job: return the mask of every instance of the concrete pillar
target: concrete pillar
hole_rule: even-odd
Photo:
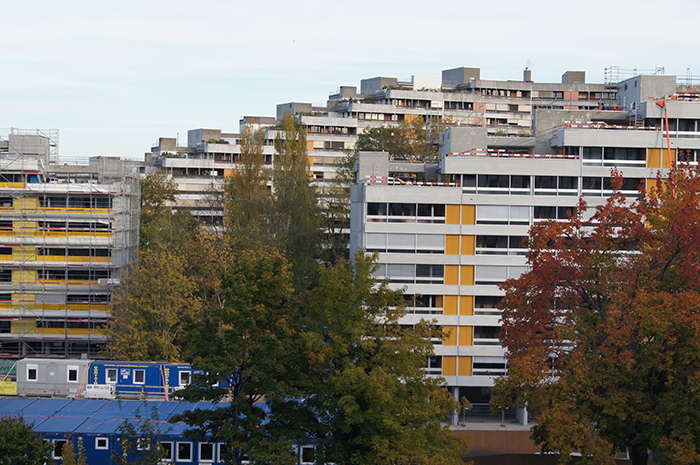
[[[524,426],[528,426],[528,413],[527,408],[516,408],[515,411],[516,416],[516,420],[522,425]]]
[[[460,410],[456,409],[452,411],[452,426],[457,426],[459,423],[459,411]],[[459,388],[457,387],[449,387],[450,391],[454,397],[459,403]]]

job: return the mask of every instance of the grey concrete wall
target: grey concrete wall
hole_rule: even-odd
[[[46,156],[49,151],[49,138],[38,135],[31,135],[9,134],[8,137],[8,153],[11,155],[21,155],[25,154]]]
[[[386,87],[394,86],[398,86],[398,79],[393,77],[375,77],[361,80],[361,94],[373,95],[376,92],[381,90]]]
[[[358,159],[356,173],[356,179],[358,183],[365,180],[367,176],[388,176],[389,170],[389,156],[388,152],[360,152]]]
[[[480,78],[480,68],[459,67],[459,68],[450,69],[442,71],[442,83],[448,85],[455,85],[468,84],[472,78],[477,82]]]
[[[584,84],[585,82],[585,71],[566,71],[562,76],[562,83],[569,84],[577,83]]]

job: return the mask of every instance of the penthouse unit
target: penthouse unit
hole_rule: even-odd
[[[525,240],[531,226],[543,220],[564,220],[574,211],[581,196],[593,209],[612,194],[611,168],[619,169],[624,175],[622,194],[635,198],[642,181],[653,179],[674,163],[697,164],[700,147],[700,105],[697,94],[684,94],[688,87],[677,86],[673,76],[638,76],[620,83],[630,110],[601,110],[537,109],[533,137],[509,137],[492,134],[484,127],[451,127],[440,133],[440,156],[437,163],[420,165],[428,182],[408,182],[400,178],[410,164],[389,161],[386,153],[360,153],[357,184],[352,187],[351,252],[362,248],[379,254],[378,279],[390,278],[392,288],[404,288],[408,305],[404,323],[411,326],[423,318],[436,319],[449,336],[435,345],[436,357],[426,362],[428,372],[444,376],[458,398],[466,396],[475,406],[486,405],[494,377],[506,373],[505,353],[499,341],[500,325],[499,302],[503,294],[497,285],[527,271]],[[629,126],[630,118],[638,118],[639,125]],[[664,119],[668,110],[668,132]],[[664,108],[656,103],[664,99]],[[420,169],[414,162],[409,168]]]
[[[59,357],[95,355],[105,340],[101,327],[108,321],[112,290],[119,281],[120,271],[134,258],[138,241],[139,192],[137,178],[119,158],[92,157],[89,165],[59,165],[51,162],[50,149],[56,142],[42,134],[20,134],[15,132],[0,138],[0,318],[0,356],[10,358],[55,356]]]

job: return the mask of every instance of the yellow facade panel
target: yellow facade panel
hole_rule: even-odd
[[[472,357],[459,357],[459,364],[458,362],[459,368],[459,376],[472,376]]]
[[[459,346],[473,346],[473,327],[469,326],[461,326],[459,329]]]
[[[37,280],[37,270],[12,270],[12,283],[35,283]]]
[[[443,346],[444,345],[452,346],[457,345],[458,335],[458,330],[456,326],[443,326],[443,330],[445,334],[445,338],[443,342]]]
[[[16,237],[32,237],[36,236],[39,230],[37,222],[27,221],[15,221],[13,224],[13,235]]]
[[[4,381],[0,381],[0,395],[16,395],[17,393],[17,384],[15,381],[11,381],[6,379]]]
[[[12,259],[18,261],[35,261],[37,258],[37,249],[31,247],[27,248],[17,247],[12,248]]]
[[[443,356],[442,362],[443,376],[456,376],[456,361],[457,357],[453,356]]]
[[[473,315],[474,311],[473,307],[474,307],[474,296],[460,296],[460,315]]]
[[[459,236],[453,235],[447,235],[445,242],[446,242],[445,246],[446,254],[451,255],[459,255]]]
[[[475,255],[475,236],[461,236],[461,254],[466,255]]]
[[[661,168],[661,149],[647,149],[647,168]]]
[[[445,265],[445,285],[457,285],[459,282],[459,266],[455,265]]]
[[[460,220],[460,205],[446,205],[446,224],[459,224]]]
[[[473,205],[462,205],[462,224],[467,225],[474,225],[476,218],[476,207]]]
[[[467,266],[461,266],[461,274],[460,285],[474,285],[474,265],[469,265]]]
[[[444,297],[444,302],[445,302],[443,314],[447,315],[458,315],[458,296],[449,295]]]
[[[36,210],[39,205],[38,197],[23,197],[15,199],[14,204],[15,209],[28,210]]]

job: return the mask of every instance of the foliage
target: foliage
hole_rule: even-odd
[[[4,416],[0,418],[0,465],[41,465],[51,461],[51,444],[45,443],[41,437],[32,431],[32,424],[26,422],[22,416]]]
[[[421,368],[433,353],[431,338],[443,335],[434,325],[422,322],[411,328],[402,328],[398,319],[403,316],[401,292],[389,290],[387,283],[377,284],[372,275],[377,266],[375,260],[359,253],[352,264],[347,260],[321,270],[320,284],[311,291],[304,322],[309,331],[305,335],[310,364],[309,393],[296,407],[300,411],[308,410],[308,416],[297,415],[289,426],[290,432],[304,424],[307,435],[323,446],[316,460],[343,464],[428,463],[461,464],[461,442],[441,428],[440,421],[457,405],[439,379],[428,378]]]
[[[194,280],[188,276],[186,257],[173,251],[158,248],[141,250],[139,262],[133,264],[128,272],[122,279],[122,285],[115,290],[111,311],[112,323],[107,329],[109,340],[107,348],[110,355],[120,360],[165,361],[180,361],[181,323],[185,316],[197,310],[200,304],[195,292],[196,288]]]
[[[274,244],[269,219],[272,213],[272,205],[268,187],[271,171],[265,167],[263,149],[264,135],[261,130],[255,131],[248,125],[241,135],[241,155],[239,168],[233,175],[227,178],[224,188],[226,223],[229,230],[229,237],[236,250],[267,248]]]
[[[433,161],[437,159],[438,153],[438,143],[439,134],[445,127],[436,125],[437,121],[431,121],[428,125],[421,115],[410,119],[405,119],[397,125],[373,127],[365,129],[363,133],[359,135],[356,145],[356,151],[384,151],[389,152],[390,157],[395,160],[410,160]],[[443,118],[442,123],[451,123],[451,118]]]
[[[282,127],[275,140],[276,151],[272,181],[273,187],[273,215],[270,219],[275,233],[277,249],[283,251],[291,265],[295,287],[300,290],[306,287],[313,281],[317,263],[321,237],[319,218],[319,205],[317,196],[310,183],[306,136],[306,128],[286,112],[282,122]]]
[[[166,458],[166,452],[161,445],[160,438],[164,432],[161,428],[163,423],[160,421],[158,408],[154,406],[149,410],[145,402],[144,405],[148,418],[144,419],[140,412],[140,408],[135,411],[133,421],[125,420],[119,427],[118,447],[114,448],[112,452],[112,460],[118,465],[156,465],[162,463],[162,459]]]
[[[174,212],[172,207],[179,192],[176,184],[168,179],[164,171],[159,171],[140,179],[141,197],[139,240],[141,249],[163,247],[168,248],[179,247],[191,240],[198,228],[198,221],[187,212],[181,211]]]
[[[199,428],[191,433],[194,439],[210,437],[212,441],[223,441],[227,442],[230,463],[240,464],[244,454],[264,464],[264,457],[275,456],[275,463],[294,463],[289,441],[275,436],[269,437],[266,411],[260,403],[282,398],[289,393],[289,383],[298,377],[299,340],[298,329],[294,324],[299,305],[293,290],[289,268],[280,254],[261,251],[245,251],[233,256],[221,273],[219,305],[204,307],[192,319],[188,328],[186,353],[193,366],[208,374],[195,376],[195,382],[179,393],[183,399],[190,401],[206,400],[215,402],[226,398],[226,406],[217,410],[193,410],[177,418]]]
[[[68,437],[66,442],[63,446],[62,455],[62,465],[87,465],[87,458],[85,455],[85,451],[82,440],[82,437],[78,437],[77,450],[77,454],[73,446],[72,436]]]
[[[589,463],[611,462],[610,453],[629,449],[634,464],[646,463],[647,450],[661,451],[658,463],[697,463],[700,459],[700,422],[696,413],[700,403],[700,188],[700,176],[697,170],[673,169],[668,182],[657,178],[656,186],[630,205],[617,192],[587,220],[585,214],[585,202],[581,201],[578,212],[568,221],[540,223],[531,230],[529,261],[532,271],[504,284],[502,340],[507,348],[508,376],[498,380],[495,403],[503,408],[517,402],[536,414],[538,421],[533,437],[545,451],[558,452],[565,461],[574,450],[580,450]],[[618,173],[613,182],[619,187],[622,181]]]

